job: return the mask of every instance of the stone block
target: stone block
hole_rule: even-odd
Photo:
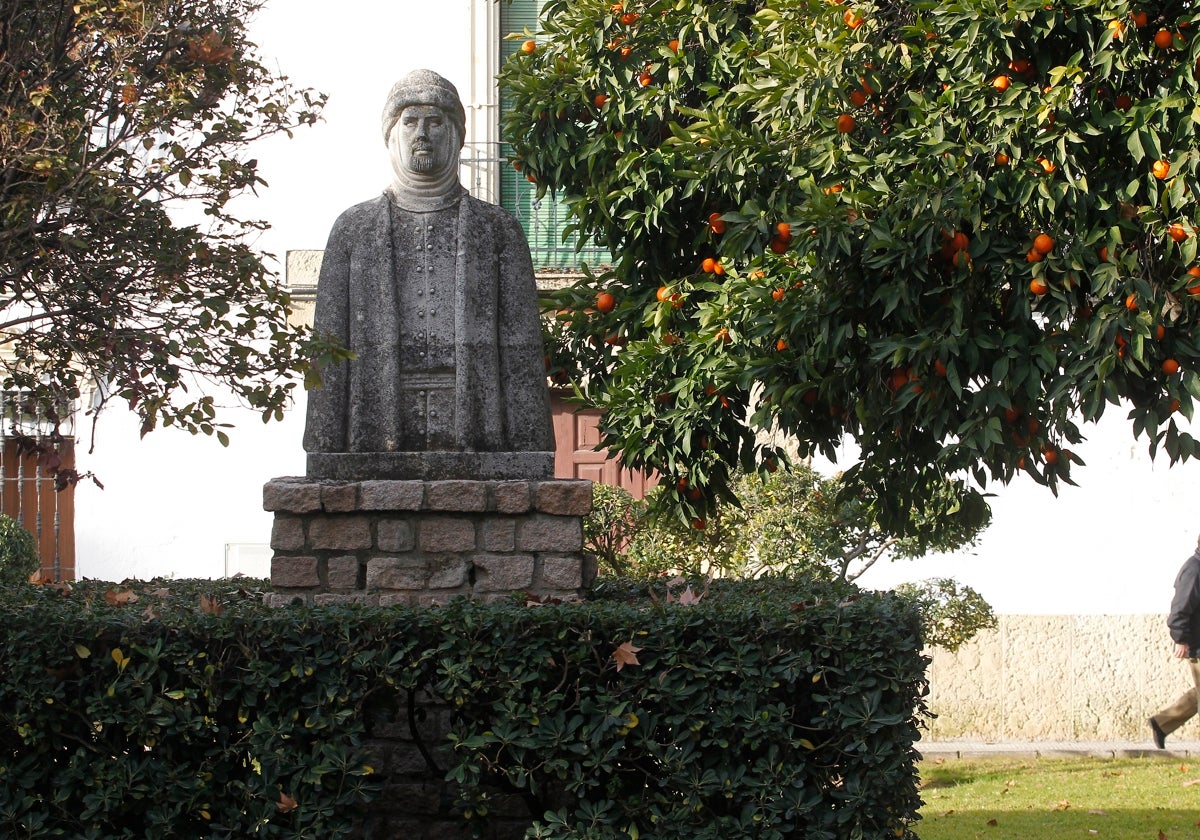
[[[509,592],[528,588],[533,584],[534,556],[527,554],[489,555],[484,554],[473,558],[475,577],[474,591],[482,593],[495,592]]]
[[[391,552],[408,552],[414,548],[415,542],[412,526],[408,521],[397,519],[388,519],[379,522],[376,528],[376,546],[380,551]]]
[[[425,483],[421,481],[387,480],[362,481],[359,487],[360,494],[359,509],[366,511],[416,511],[422,509],[424,502]]]
[[[272,558],[271,567],[271,581],[274,586],[288,588],[310,588],[320,586],[320,581],[318,570],[318,562],[316,558],[307,556],[291,557],[277,555]]]
[[[327,562],[326,575],[326,587],[332,590],[353,590],[359,588],[359,563],[357,557],[350,555],[329,558]]]
[[[409,605],[413,603],[413,595],[409,593],[399,592],[390,592],[378,595],[378,605],[382,607],[403,606]]]
[[[267,607],[276,608],[304,604],[306,599],[304,595],[294,593],[276,592],[271,592],[264,595],[264,603]]]
[[[454,481],[433,481],[428,483],[426,490],[426,509],[434,511],[479,512],[486,510],[488,498],[488,486],[486,482],[478,481],[452,480]]]
[[[354,483],[340,483],[336,484],[326,484],[321,486],[321,499],[322,507],[326,512],[337,513],[353,512],[357,509],[358,495],[358,485]]]
[[[511,517],[488,517],[479,523],[479,549],[488,552],[510,552],[515,550],[516,538],[516,520]]]
[[[321,511],[320,484],[296,479],[273,479],[264,486],[264,509],[268,511],[279,511],[293,513],[312,513]]]
[[[583,557],[577,556],[546,556],[542,558],[541,567],[541,574],[538,582],[539,588],[562,590],[576,590],[584,586]]]
[[[373,604],[374,600],[369,596],[364,593],[320,593],[312,596],[312,602],[316,605],[336,605],[352,603],[360,603]]]
[[[527,481],[506,481],[496,483],[493,487],[493,492],[496,511],[503,514],[520,514],[528,512],[531,507],[531,483]]]
[[[426,587],[431,590],[450,589],[456,589],[466,584],[469,567],[469,562],[466,558],[448,557],[431,563]]]
[[[422,551],[428,553],[451,553],[473,551],[476,546],[474,521],[468,518],[441,516],[423,517],[418,526],[418,543]]]
[[[534,514],[521,521],[518,531],[517,547],[518,551],[539,552],[579,552],[582,548],[583,535],[581,518],[575,516],[556,516],[545,514]]]
[[[419,590],[425,588],[429,575],[427,563],[424,558],[372,557],[366,563],[366,586],[368,590]]]
[[[371,548],[372,542],[369,519],[362,516],[336,516],[332,517],[314,517],[309,524],[309,544],[312,549],[341,550],[346,551]]]
[[[305,545],[305,537],[303,523],[303,519],[296,517],[276,515],[273,523],[270,544],[271,548],[276,551],[291,551],[302,550]]]
[[[557,480],[538,483],[536,489],[536,508],[539,512],[556,515],[571,516],[584,516],[592,511],[592,482],[585,480]]]

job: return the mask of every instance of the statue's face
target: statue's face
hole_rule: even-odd
[[[452,125],[440,108],[430,105],[410,105],[404,109],[392,130],[389,140],[389,146],[394,166],[402,167],[409,172],[428,177],[440,175],[454,163],[457,138]]]

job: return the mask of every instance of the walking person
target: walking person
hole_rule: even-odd
[[[1171,637],[1175,643],[1174,656],[1188,661],[1194,685],[1172,703],[1148,718],[1156,748],[1165,749],[1165,738],[1197,714],[1200,691],[1200,539],[1197,548],[1181,567],[1174,584],[1175,590],[1167,622]]]

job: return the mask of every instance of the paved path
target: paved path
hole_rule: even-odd
[[[1168,756],[1193,759],[1200,757],[1200,740],[1167,739],[1166,750],[1157,750],[1148,734],[1144,741],[1056,741],[987,743],[968,741],[919,741],[915,746],[926,759],[980,758],[987,757],[1031,757],[1058,758],[1087,756],[1107,758],[1120,757],[1155,757]]]

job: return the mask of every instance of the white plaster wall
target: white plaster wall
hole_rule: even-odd
[[[1092,616],[1067,615],[1001,616],[998,629],[982,634],[955,654],[936,650],[928,672],[931,689],[928,706],[938,717],[932,722],[928,735],[931,740],[1027,741],[1118,740],[1148,740],[1147,718],[1192,685],[1186,664],[1173,658],[1164,614]],[[1200,722],[1190,722],[1180,732],[1178,737],[1195,738],[1200,731]]]

